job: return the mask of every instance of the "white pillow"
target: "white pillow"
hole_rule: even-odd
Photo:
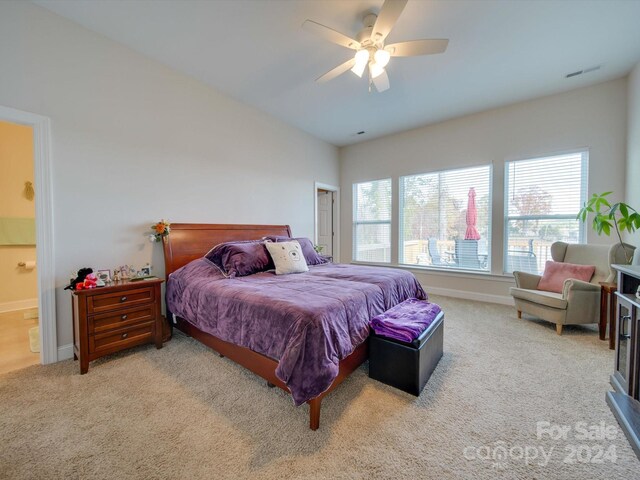
[[[275,274],[280,275],[305,272],[309,270],[299,242],[295,240],[286,242],[266,242],[265,245],[274,263],[276,269]]]

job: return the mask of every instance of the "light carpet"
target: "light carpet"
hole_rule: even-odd
[[[563,336],[557,336],[553,326],[540,321],[518,320],[512,307],[433,297],[445,310],[445,354],[421,396],[416,398],[368,378],[366,363],[323,402],[320,430],[313,432],[308,429],[308,406],[294,408],[290,397],[277,389],[269,389],[264,381],[188,337],[177,335],[159,351],[149,345],[93,362],[87,375],[79,376],[78,365],[71,360],[48,366],[37,366],[0,376],[0,478],[241,479],[249,478],[379,479],[493,479],[498,478],[593,479],[638,478],[640,465],[604,400],[614,356],[593,328],[567,327]],[[536,433],[537,421],[571,428],[565,438],[553,439]],[[581,422],[586,426],[606,425],[610,439],[578,439]],[[546,463],[541,451],[551,455]]]

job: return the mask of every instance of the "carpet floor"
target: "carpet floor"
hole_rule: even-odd
[[[268,388],[263,380],[180,333],[160,350],[148,345],[92,362],[88,375],[80,376],[77,364],[70,360],[47,366],[34,366],[0,376],[0,478],[31,479],[86,478],[265,479],[490,479],[501,478],[587,479],[640,478],[640,465],[604,400],[614,356],[592,327],[566,327],[563,336],[557,336],[553,325],[529,319],[518,320],[511,307],[433,296],[446,312],[444,356],[420,397],[414,397],[369,379],[366,363],[323,401],[320,430],[313,432],[308,429],[308,406],[295,408],[286,393]],[[593,438],[584,438],[587,429]]]

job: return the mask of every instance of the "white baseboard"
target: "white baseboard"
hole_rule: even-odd
[[[62,346],[58,347],[57,360],[60,361],[66,360],[72,358],[74,353],[73,344],[69,344]]]
[[[0,303],[0,313],[29,309],[38,307],[38,298],[33,298],[29,299],[4,303]]]
[[[428,294],[439,295],[449,297],[492,303],[507,305],[512,306],[514,305],[513,297],[507,296],[488,294],[450,289],[427,286],[423,286]]]

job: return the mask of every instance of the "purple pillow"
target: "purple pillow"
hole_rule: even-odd
[[[250,241],[227,242],[217,245],[208,252],[205,257],[216,265],[230,277],[245,276],[275,268],[264,244],[261,240],[248,240]]]
[[[269,240],[273,242],[281,242],[286,241],[297,240],[301,246],[303,255],[305,258],[307,265],[316,265],[328,263],[328,260],[320,256],[315,250],[313,244],[310,239],[305,237],[291,238],[284,236],[267,236],[263,239]]]

